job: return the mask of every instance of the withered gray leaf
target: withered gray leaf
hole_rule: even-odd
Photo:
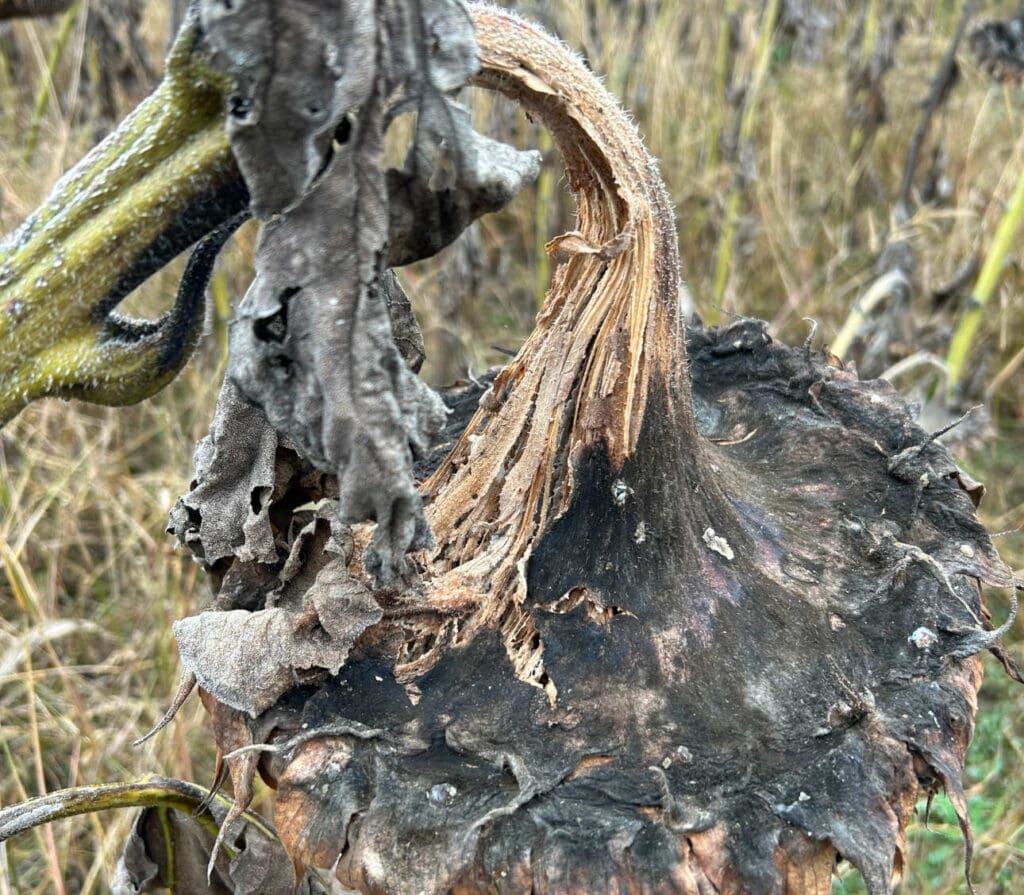
[[[338,475],[341,517],[347,521],[376,520],[378,524],[365,563],[383,584],[401,575],[406,552],[431,545],[431,537],[412,475],[413,452],[424,452],[444,421],[443,403],[405,364],[394,342],[384,291],[383,259],[387,232],[387,197],[378,163],[380,135],[372,114],[368,116],[363,134],[352,139],[350,151],[338,152],[320,181],[295,209],[264,227],[257,253],[257,277],[239,308],[232,331],[229,375],[246,397],[260,405],[275,428],[289,435],[313,464]]]
[[[229,860],[226,850],[219,857],[207,882],[207,864],[215,837],[197,819],[188,813],[166,808],[149,807],[140,810],[132,826],[116,868],[112,885],[113,895],[134,895],[138,893],[169,890],[173,893],[192,893],[196,895],[235,895],[229,876]]]
[[[378,77],[377,18],[369,0],[276,3],[271,0],[236,0],[232,4],[206,0],[200,4],[202,21],[216,64],[233,77],[235,88],[229,104],[228,131],[234,153],[250,191],[252,212],[263,219],[290,208],[303,197],[322,167],[338,124],[349,110],[362,107],[374,91]]]
[[[410,149],[403,170],[390,169],[387,174],[390,209],[390,265],[401,266],[432,256],[452,242],[478,217],[499,210],[509,203],[525,185],[534,181],[540,172],[541,156],[537,151],[521,151],[477,133],[472,127],[468,111],[450,98],[435,94],[421,103],[417,123],[417,140]]]
[[[275,4],[261,0],[230,3],[201,2],[201,15],[213,63],[234,79],[227,128],[257,216],[279,215],[265,225],[256,254],[257,277],[238,310],[232,330],[229,375],[244,398],[261,408],[272,426],[320,470],[338,476],[339,517],[346,522],[376,521],[377,527],[362,562],[378,587],[400,586],[412,577],[406,553],[433,545],[413,475],[413,460],[427,449],[444,422],[443,403],[412,373],[423,354],[419,335],[389,266],[425,257],[451,242],[478,215],[501,208],[539,169],[539,158],[476,135],[466,112],[448,96],[479,69],[472,19],[461,0],[401,0]],[[417,112],[416,137],[402,172],[382,172],[383,139],[389,123],[404,110]]]
[[[208,879],[207,866],[216,835],[193,814],[165,807],[146,807],[138,812],[115,870],[111,890],[114,895],[139,895],[146,892],[169,891],[174,895],[260,895],[264,893],[295,893],[299,895],[320,895],[327,891],[319,881],[309,874],[295,888],[292,864],[280,842],[244,823],[232,839],[233,858],[226,850],[221,849]],[[218,823],[222,821],[225,813],[222,803],[214,801],[212,810]]]
[[[234,556],[243,561],[276,562],[277,553],[269,520],[269,505],[275,482],[275,457],[279,438],[261,410],[244,401],[229,379],[224,381],[208,436],[198,443],[194,457],[194,480],[190,492],[179,499],[171,512],[168,530],[195,554],[211,564],[225,557]]]
[[[415,96],[427,90],[447,92],[460,88],[479,68],[479,58],[471,17],[462,0],[391,0],[386,6],[384,17],[388,31],[387,64],[390,79],[408,79],[407,92]]]
[[[235,87],[229,105],[228,131],[236,158],[251,192],[253,213],[265,218],[293,207],[310,187],[323,167],[336,132],[344,143],[346,116],[358,114],[375,96],[379,104],[400,87],[413,96],[429,91],[449,91],[460,87],[479,67],[471,18],[461,0],[393,0],[380,4],[362,0],[307,0],[280,5],[269,0],[236,0],[232,4],[206,0],[200,4],[202,22],[215,64],[233,77]]]
[[[143,831],[146,825],[145,816],[150,809],[141,809],[126,840],[112,879],[111,888],[112,895],[137,895],[150,889],[150,883],[156,880],[160,872],[160,866],[150,857],[146,844]]]
[[[347,575],[340,561],[325,567],[317,578],[311,608],[305,615],[277,607],[251,612],[240,610],[206,612],[173,623],[183,668],[196,674],[199,684],[220,701],[255,717],[275,703],[278,697],[303,679],[301,672],[324,670],[334,675],[344,663],[355,640],[382,616],[382,611],[362,585]]]

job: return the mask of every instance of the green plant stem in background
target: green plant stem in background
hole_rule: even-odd
[[[713,282],[713,299],[716,306],[722,305],[731,267],[736,234],[739,222],[741,195],[743,155],[745,148],[749,146],[754,132],[759,97],[767,74],[772,55],[773,37],[782,0],[768,0],[761,22],[754,72],[746,98],[741,119],[737,148],[739,169],[727,200],[725,221],[719,245]]]
[[[879,0],[868,0],[865,10],[859,60],[861,70],[868,68],[875,50],[879,28]],[[856,160],[865,148],[866,140],[865,132],[860,124],[855,124],[851,132],[849,146],[851,157]],[[854,105],[858,105],[864,101],[863,91],[858,90],[854,98]]]
[[[707,126],[707,141],[705,159],[706,170],[713,170],[720,164],[721,140],[725,111],[727,103],[727,91],[729,78],[730,47],[732,22],[738,6],[738,0],[726,0],[722,16],[718,20],[719,29],[714,62],[713,94]]]
[[[55,40],[47,59],[45,75],[42,80],[37,93],[31,122],[25,142],[23,160],[26,164],[30,162],[37,147],[41,123],[50,95],[57,96],[54,87],[56,71],[64,52],[80,8],[80,3],[74,3],[62,16]]]
[[[903,271],[897,268],[876,279],[865,293],[854,302],[842,327],[829,346],[831,352],[840,358],[845,358],[855,338],[869,316],[880,303],[898,289],[909,289],[909,283]]]
[[[5,95],[11,92],[13,88],[13,80],[9,61],[5,53],[0,52],[0,93]],[[0,110],[6,111],[9,116],[10,112],[7,108],[8,103],[0,103]]]
[[[210,791],[200,786],[174,779],[152,776],[133,782],[75,787],[46,794],[0,810],[0,842],[41,825],[69,817],[111,809],[138,807],[163,807],[176,809],[190,814],[215,837],[219,831],[219,823],[206,806],[211,798]],[[277,840],[276,832],[258,815],[247,810],[243,815],[245,819],[269,839]],[[232,803],[226,796],[215,795],[211,797],[229,807]]]
[[[963,380],[967,361],[977,332],[982,321],[985,307],[995,291],[1002,273],[1006,259],[1024,213],[1024,169],[1022,169],[1010,201],[1000,221],[969,301],[951,340],[946,360],[949,373],[947,384],[948,394],[952,397]]]
[[[231,293],[227,278],[223,271],[217,271],[210,280],[209,291],[213,301],[213,330],[218,348],[219,366],[226,370],[228,358],[229,338],[229,324],[233,314],[233,309],[231,301]]]

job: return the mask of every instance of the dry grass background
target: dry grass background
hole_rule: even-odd
[[[769,318],[780,338],[802,341],[813,316],[825,343],[835,336],[853,301],[872,281],[922,100],[959,17],[961,0],[786,0],[748,126],[751,140],[740,153],[729,149],[749,99],[766,5],[754,0],[671,2],[591,0],[564,4],[518,3],[581,51],[635,116],[675,199],[685,272],[701,315],[716,319],[716,265],[735,187],[735,241],[719,289],[722,309]],[[177,665],[169,622],[203,606],[207,590],[197,567],[177,553],[164,532],[167,510],[188,482],[193,444],[205,433],[223,369],[226,318],[250,275],[251,224],[220,262],[205,342],[183,375],[154,401],[121,411],[48,402],[32,407],[0,434],[0,805],[75,783],[123,780],[153,771],[203,782],[212,780],[213,754],[201,708],[191,701],[168,731],[138,750],[128,744],[156,722],[174,689]],[[932,125],[917,184],[937,157],[940,199],[921,208],[902,228],[917,258],[910,304],[881,313],[892,361],[924,344],[941,353],[964,296],[938,308],[931,295],[972,255],[985,250],[1024,162],[1024,89],[993,85],[963,51],[960,81]],[[559,173],[551,163],[534,191],[505,213],[482,222],[466,243],[404,274],[435,356],[427,374],[440,381],[501,360],[491,346],[515,348],[529,328],[547,271],[542,244],[571,221]],[[15,23],[0,30],[0,233],[11,230],[110,123],[96,97],[98,68],[112,58],[95,50],[88,26],[113,0],[92,0],[60,20]],[[993,427],[962,456],[967,468],[991,486],[982,514],[993,531],[1017,529],[1024,511],[1024,382],[1018,368],[1024,355],[1024,272],[1017,248],[986,316],[972,362],[974,392],[988,390]],[[977,837],[975,876],[981,895],[1024,892],[1024,693],[1010,686],[990,660],[968,775],[971,812]],[[67,820],[0,846],[0,893],[104,893],[130,818],[127,812]],[[906,27],[882,86],[888,116],[859,153],[851,152],[847,71],[860,46],[864,9],[885,13],[897,5]],[[961,840],[952,813],[939,797],[928,830],[918,823],[909,832],[910,868],[902,894],[963,892]],[[474,97],[480,123],[524,145],[544,139],[502,105]],[[145,2],[141,35],[157,69],[167,39],[167,3]],[[136,311],[154,313],[168,304],[176,282],[172,272],[161,274],[129,301]],[[112,102],[123,111],[140,98],[145,80],[126,55]],[[1021,567],[1024,543],[1016,530],[999,540],[1009,563]],[[717,77],[720,37],[728,26],[727,78]],[[862,892],[854,873],[836,879],[836,893]],[[1024,662],[1024,627],[1018,624],[1009,652]],[[1015,3],[983,5],[987,15],[1012,14]],[[926,395],[936,383],[911,377],[905,384]],[[1006,594],[990,596],[995,613],[1005,612]],[[737,182],[737,154],[747,177]]]

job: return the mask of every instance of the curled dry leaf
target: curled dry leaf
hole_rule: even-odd
[[[265,226],[257,252],[257,278],[243,302],[232,330],[229,376],[246,399],[262,408],[273,428],[291,438],[305,458],[339,478],[340,517],[353,523],[371,519],[378,524],[363,564],[379,585],[394,586],[408,577],[407,553],[433,544],[412,475],[413,458],[424,451],[444,422],[443,405],[401,360],[387,312],[397,285],[386,263],[406,263],[437,251],[480,214],[500,208],[538,171],[538,157],[475,135],[466,113],[446,94],[462,86],[479,68],[472,24],[465,6],[456,0],[407,0],[382,4],[321,2],[282,5],[244,0],[230,4],[202,2],[202,19],[215,64],[234,80],[227,128],[257,216],[281,215]],[[417,112],[416,138],[403,171],[385,174],[381,167],[384,133],[395,114]],[[415,356],[417,347],[400,331],[396,340]]]
[[[326,673],[337,674],[359,635],[382,618],[382,610],[363,583],[352,577],[347,568],[347,555],[340,555],[330,535],[330,521],[317,517],[298,534],[274,588],[265,588],[265,608],[212,610],[177,621],[173,626],[184,671],[195,675],[200,686],[219,701],[255,717],[275,703],[280,696],[298,682]],[[232,588],[231,575],[225,577],[225,586]]]
[[[400,266],[432,256],[451,243],[478,217],[501,209],[528,183],[532,182],[539,174],[541,158],[538,152],[524,152],[475,132],[465,109],[446,97],[440,104],[435,97],[434,105],[443,109],[443,122],[449,126],[451,133],[442,137],[443,131],[435,127],[411,146],[403,169],[389,169],[386,174],[389,197],[390,228],[389,264]],[[449,157],[452,144],[458,148],[457,168]],[[421,110],[417,137],[423,136],[423,114]]]
[[[296,895],[325,895],[330,891],[315,877],[306,874],[296,886],[293,868],[281,843],[271,829],[248,820],[235,830],[229,841],[231,849],[218,849],[211,863],[210,858],[219,825],[224,821],[228,810],[222,800],[214,799],[209,805],[209,815],[162,806],[142,808],[134,820],[116,867],[111,885],[112,895],[138,895],[145,892],[168,891],[173,895],[266,895],[270,893],[292,893]]]

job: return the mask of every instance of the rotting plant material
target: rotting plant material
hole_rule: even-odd
[[[858,865],[873,895],[890,891],[902,867],[905,826],[919,791],[945,788],[969,834],[960,778],[980,674],[979,652],[997,646],[976,585],[1014,583],[974,515],[975,488],[886,383],[860,381],[831,356],[775,345],[756,320],[684,334],[673,214],[654,165],[627,119],[576,57],[539,30],[495,9],[474,9],[482,66],[473,83],[505,93],[550,129],[578,204],[577,227],[548,246],[559,265],[536,329],[518,356],[489,383],[472,416],[475,388],[449,394],[452,416],[422,488],[436,548],[418,556],[418,583],[374,592],[382,617],[368,622],[337,674],[275,691],[272,707],[218,729],[220,748],[256,769],[277,787],[275,821],[297,866],[335,867],[342,882],[364,891],[671,891],[828,892],[836,853]],[[298,549],[297,532],[330,524],[294,507],[330,496],[330,486],[297,487],[293,458],[263,485],[272,496],[259,504],[281,568],[242,558],[251,538],[223,566],[218,605],[266,611],[288,592],[298,551],[313,582],[333,565],[328,552]],[[354,527],[348,580],[366,579],[358,558],[370,530]]]
[[[825,895],[837,855],[858,866],[872,895],[890,892],[904,861],[904,830],[918,794],[946,789],[971,843],[961,778],[985,649],[1002,655],[979,585],[1016,586],[974,514],[979,491],[886,382],[862,382],[831,355],[776,345],[758,321],[683,330],[674,216],[657,172],[628,119],[580,61],[554,38],[500,10],[473,6],[480,69],[459,3],[399,1],[358,9],[342,24],[317,5],[199,4],[216,65],[233,78],[230,134],[256,215],[267,215],[254,283],[233,326],[231,367],[211,434],[197,449],[196,483],[171,514],[176,536],[207,564],[217,595],[208,613],[176,624],[188,689],[198,681],[236,791],[236,816],[250,799],[256,771],[276,787],[275,824],[295,866],[331,868],[343,883],[365,892],[738,892]],[[447,94],[471,75],[474,84],[506,93],[550,129],[578,205],[577,227],[548,246],[559,267],[534,332],[516,358],[485,385],[446,392],[447,415],[400,358],[390,330],[403,320],[407,361],[419,350],[387,268],[432,253],[481,213],[502,206],[535,171],[535,159],[476,137]],[[384,102],[399,91],[420,116],[417,141],[402,172],[379,171]]]

